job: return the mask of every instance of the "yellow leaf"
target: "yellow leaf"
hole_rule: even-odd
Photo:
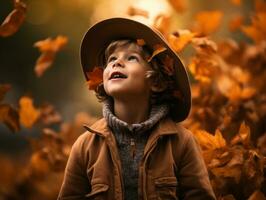
[[[173,49],[174,51],[178,52],[182,51],[185,47],[185,46],[191,42],[192,38],[194,38],[196,34],[197,33],[193,33],[188,30],[180,30],[174,34],[170,34],[168,37],[168,41],[170,45]]]

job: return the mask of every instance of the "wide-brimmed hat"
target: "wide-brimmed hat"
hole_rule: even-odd
[[[132,19],[124,18],[110,18],[99,22],[90,27],[85,34],[81,43],[80,54],[81,60],[81,64],[87,81],[89,80],[88,73],[92,71],[94,67],[100,67],[103,63],[102,59],[104,52],[106,48],[112,41],[124,39],[130,39],[137,40],[141,39],[145,41],[145,45],[146,45],[152,49],[156,45],[163,45],[166,49],[165,51],[157,55],[159,57],[166,54],[173,59],[174,75],[174,83],[175,85],[182,95],[182,101],[176,101],[176,104],[171,104],[170,111],[171,116],[174,121],[178,122],[182,121],[187,118],[191,108],[191,93],[188,75],[186,70],[184,66],[178,56],[170,46],[166,40],[159,31],[152,27],[138,21]]]

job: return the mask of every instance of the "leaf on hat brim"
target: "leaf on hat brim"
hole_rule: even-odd
[[[170,45],[173,49],[174,51],[179,52],[183,50],[192,40],[197,34],[198,33],[194,33],[188,30],[178,30],[178,31],[174,33],[169,35],[168,37],[168,41]]]
[[[220,25],[222,20],[223,14],[222,12],[218,10],[213,10],[215,11],[202,11],[195,15],[196,23],[196,27],[195,27],[197,31],[198,32],[205,36],[210,34],[216,31]]]
[[[20,0],[14,0],[14,8],[11,13],[7,16],[3,22],[0,27],[0,36],[5,37],[11,36],[12,35],[17,32],[20,27],[23,23],[25,19],[26,11],[26,4],[24,3]]]
[[[218,48],[216,43],[208,38],[206,37],[202,37],[198,38],[192,38],[192,40],[191,40],[193,45],[198,52],[204,52],[208,54],[212,53],[216,53]]]
[[[175,72],[174,67],[174,59],[168,55],[166,55],[164,59],[162,61],[164,69],[164,71],[165,71],[167,75],[172,76],[174,73]]]
[[[177,12],[181,13],[185,11],[187,7],[187,5],[186,0],[168,0],[168,1]]]
[[[134,16],[138,15],[148,18],[149,16],[149,12],[143,9],[138,8],[136,7],[130,6],[127,11],[127,14],[130,16]]]
[[[94,66],[93,71],[89,72],[87,72],[87,74],[89,81],[88,79],[87,83],[89,87],[89,90],[95,90],[99,84],[101,84],[103,81],[103,69],[100,67],[95,67]]]
[[[232,4],[237,5],[235,6],[240,6],[242,2],[241,0],[231,0]]]
[[[9,90],[11,89],[11,85],[9,84],[0,84],[0,103],[4,98],[4,97]]]
[[[36,62],[35,68],[34,70],[37,77],[41,77],[46,70],[50,67],[51,67],[52,63],[53,63],[57,52],[63,48],[67,43],[68,41],[67,37],[58,35],[55,39],[48,38],[44,40],[39,41],[35,43],[34,42],[34,47],[37,47],[42,54],[40,56]]]
[[[250,143],[250,129],[248,125],[246,125],[244,121],[243,121],[240,126],[238,134],[232,139],[230,143],[233,145],[236,144],[240,144],[238,143],[245,145],[243,146],[248,146]]]
[[[20,122],[23,126],[27,128],[31,128],[38,119],[40,115],[40,110],[35,108],[33,104],[33,99],[29,97],[25,96],[22,96],[19,101],[19,110]]]
[[[144,39],[137,39],[136,42],[139,46],[144,46],[146,43]]]
[[[258,42],[262,41],[266,39],[266,19],[265,21],[266,15],[266,11],[262,12],[257,12],[255,16],[252,17],[252,24],[248,26],[242,26],[242,31],[248,36],[256,42]]]
[[[154,44],[153,51],[152,55],[148,58],[148,62],[149,62],[157,55],[167,50],[165,46],[164,48],[164,46],[160,44],[156,44],[155,46]]]
[[[243,16],[239,15],[236,16],[229,21],[229,30],[232,32],[237,30],[240,29],[241,25],[242,26],[244,18],[243,20]]]
[[[16,110],[9,105],[7,104],[0,104],[0,122],[4,123],[12,132],[16,132],[20,130],[19,117],[17,110]]]

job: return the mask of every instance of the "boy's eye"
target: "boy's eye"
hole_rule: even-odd
[[[108,63],[112,62],[117,59],[116,58],[115,56],[110,56],[108,59]]]
[[[139,61],[138,57],[133,55],[132,55],[128,57],[128,60],[131,61]]]

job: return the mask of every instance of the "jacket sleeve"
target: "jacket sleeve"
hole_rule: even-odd
[[[202,155],[201,149],[193,134],[187,130],[186,138],[186,141],[184,141],[184,147],[181,155],[180,156],[180,162],[178,175],[179,183],[179,189],[178,193],[180,194],[180,198],[186,200],[215,200],[216,198],[211,185],[208,174]]]
[[[83,133],[76,141],[73,145],[70,154],[65,170],[65,172],[63,182],[58,196],[58,200],[85,200],[85,196],[90,190],[90,183],[87,177],[86,172],[86,166],[84,160],[85,155],[84,157],[85,152],[83,152],[84,140],[87,135]]]

